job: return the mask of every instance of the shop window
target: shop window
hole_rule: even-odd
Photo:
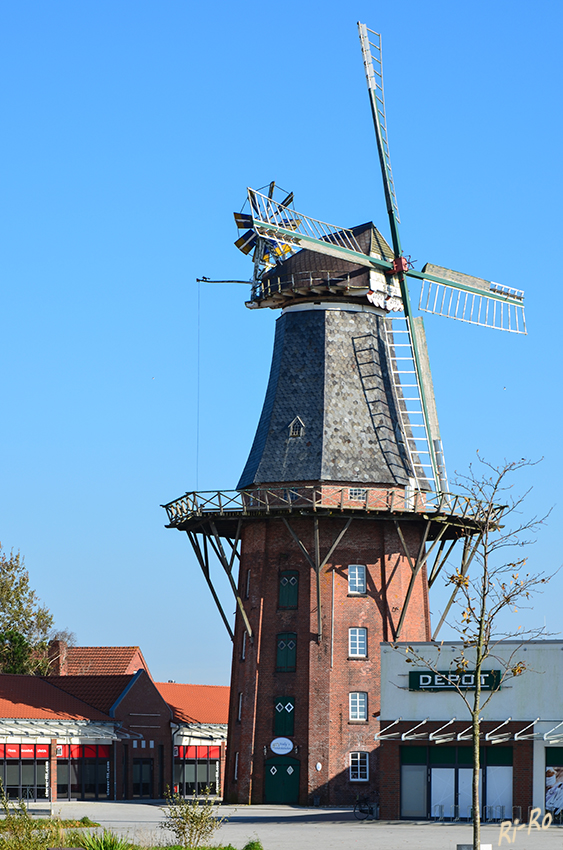
[[[204,795],[207,788],[214,795],[220,791],[219,784],[220,746],[187,745],[189,746],[180,745],[175,748],[174,759],[174,783],[176,792],[183,797],[191,797],[195,795]]]
[[[472,767],[474,762],[472,747],[467,746],[465,747],[458,747],[457,752],[458,764],[461,766],[467,765]]]
[[[349,629],[349,657],[367,657],[367,628],[358,628],[354,627]]]
[[[350,721],[367,721],[367,700],[368,694],[365,692],[353,692],[349,694],[349,717]]]
[[[282,633],[277,635],[276,671],[294,671],[296,668],[296,633]]]
[[[427,769],[426,764],[407,764],[403,763],[401,766],[401,818],[427,818]],[[424,752],[425,760],[426,762],[426,752]]]
[[[432,747],[407,745],[401,747],[401,816],[407,818],[425,817],[469,820],[471,816],[473,760],[471,746],[448,746]],[[512,810],[513,769],[512,765],[513,751],[512,747],[485,746],[480,748],[480,757],[483,768],[479,776],[482,816],[488,819],[510,818]]]
[[[298,583],[299,573],[295,570],[286,570],[279,573],[279,596],[278,607],[281,609],[294,609],[298,607]]]
[[[512,766],[513,762],[513,747],[501,747],[495,746],[493,747],[487,747],[486,762],[487,766]]]
[[[352,752],[350,755],[350,781],[368,781],[369,777],[369,753],[365,752]]]
[[[348,570],[348,594],[366,594],[366,567],[363,565],[349,565]]]
[[[152,797],[153,763],[153,759],[143,758],[133,759],[132,782],[132,792],[134,798],[148,798]]]
[[[427,764],[427,758],[428,748],[425,746],[414,746],[409,745],[400,747],[400,756],[401,764]]]
[[[429,749],[430,765],[436,764],[447,765],[456,763],[456,759],[457,747],[453,746],[443,746],[437,747],[433,747]]]
[[[158,748],[158,795],[161,800],[164,796],[165,783],[164,770],[164,745],[159,743]]]
[[[546,747],[545,752],[546,763],[546,767],[551,766],[563,767],[563,747]]]
[[[110,747],[106,745],[57,745],[56,751],[57,761],[57,797],[62,800],[74,797],[81,799],[107,799],[110,792]],[[50,745],[34,744],[8,745],[2,746],[4,759],[0,758],[0,776],[9,799],[38,800],[48,799],[50,791]]]
[[[512,765],[488,765],[486,769],[486,801],[488,810],[493,816],[504,820],[511,817],[513,800],[512,796],[513,784],[513,770]]]
[[[280,736],[293,736],[294,732],[295,697],[282,696],[274,699],[274,734]]]
[[[431,771],[431,806],[430,811],[431,817],[440,819],[453,817],[455,813],[455,776],[456,772],[455,767],[433,767]]]
[[[128,751],[129,747],[128,744],[123,744],[122,747],[122,799],[128,799],[129,794],[128,779],[128,773],[129,755]]]
[[[9,799],[18,799],[21,797],[20,790],[20,767],[19,760],[15,761],[6,761],[6,794]]]

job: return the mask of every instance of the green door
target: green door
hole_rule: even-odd
[[[300,762],[296,759],[286,756],[278,756],[265,760],[265,786],[264,803],[297,804],[299,799],[299,772]]]

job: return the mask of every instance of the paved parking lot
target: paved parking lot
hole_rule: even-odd
[[[325,809],[284,806],[220,806],[219,814],[229,819],[216,834],[214,843],[231,843],[239,849],[251,838],[259,838],[266,850],[372,850],[456,850],[456,844],[471,843],[471,827],[466,824],[448,824],[371,821],[357,821],[350,809]],[[55,806],[63,817],[81,817],[86,815],[121,834],[129,836],[140,843],[162,842],[166,835],[157,826],[163,820],[159,804],[133,803],[65,803]],[[517,850],[563,850],[563,827],[553,826],[546,831],[534,830],[527,836],[527,827],[516,833],[514,842],[510,844],[504,839],[501,846]],[[498,825],[487,825],[482,828],[482,842],[498,847],[500,829]]]

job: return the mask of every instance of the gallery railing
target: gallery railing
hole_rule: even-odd
[[[401,488],[342,487],[329,485],[306,485],[295,487],[263,488],[235,491],[218,491],[190,492],[164,505],[170,525],[179,525],[185,520],[210,514],[222,516],[249,516],[261,514],[313,511],[331,512],[340,511],[388,512],[415,513],[454,516],[476,522],[487,520],[492,521],[503,511],[502,507],[496,507],[492,516],[490,505],[463,495],[429,493]]]

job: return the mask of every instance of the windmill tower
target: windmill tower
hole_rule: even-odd
[[[380,36],[360,24],[359,29],[390,224],[391,245],[370,222],[347,230],[296,212],[291,194],[277,201],[275,183],[265,193],[248,189],[248,210],[234,216],[242,234],[235,244],[246,253],[253,253],[254,274],[248,308],[279,308],[271,370],[264,405],[252,447],[236,491],[190,493],[166,505],[170,527],[185,530],[234,645],[224,799],[241,802],[347,804],[358,793],[375,793],[378,784],[377,753],[374,743],[379,707],[379,643],[390,640],[426,640],[436,636],[449,608],[432,636],[427,593],[460,540],[461,572],[470,568],[479,507],[449,493],[422,322],[413,313],[406,279],[421,281],[420,308],[464,321],[525,333],[522,293],[430,264],[418,273],[402,255],[385,117]],[[226,571],[238,606],[234,632],[215,590],[211,572],[212,553]]]

